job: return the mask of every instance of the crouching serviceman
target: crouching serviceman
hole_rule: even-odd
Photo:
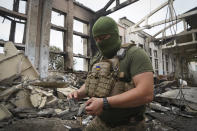
[[[69,94],[67,98],[71,98],[80,99],[89,96],[90,98],[86,103],[86,110],[87,114],[96,116],[92,122],[83,130],[88,131],[145,131],[144,119],[145,105],[153,100],[153,71],[151,63],[149,58],[143,49],[138,48],[133,44],[125,44],[121,45],[121,41],[119,35],[118,27],[116,23],[112,18],[108,17],[100,17],[94,25],[92,30],[95,41],[100,53],[97,54],[92,60],[92,65],[91,70],[88,74],[87,78],[84,85],[79,89]]]

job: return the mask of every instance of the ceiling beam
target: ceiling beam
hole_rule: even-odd
[[[181,36],[194,33],[197,33],[197,29],[195,29],[188,31],[184,31],[178,34],[170,35],[171,36],[166,36],[165,35],[165,39],[167,39]],[[164,38],[162,37],[155,39],[156,41],[163,40]]]
[[[105,10],[116,0],[111,0],[104,6],[105,7],[100,10]]]
[[[178,21],[176,20],[182,19],[187,17],[192,16],[197,14],[197,10],[195,10],[193,11],[179,15],[176,17],[175,17],[168,19],[153,23],[153,24],[142,26],[144,27],[135,28],[131,27],[130,29],[130,33],[136,32],[144,29],[149,29],[156,26],[168,23],[174,21]]]
[[[192,42],[180,43],[179,43],[175,45],[176,44],[164,47],[161,48],[163,49],[168,49],[178,47],[186,46],[191,45],[195,45],[196,44],[197,46],[197,41],[190,41]]]
[[[134,28],[138,27],[141,23],[150,17],[161,9],[167,5],[168,5],[168,1],[166,1],[166,2],[162,4],[157,8],[152,11],[147,15],[144,17],[138,22],[134,25]]]
[[[183,20],[179,20],[177,21],[172,23],[167,26],[159,31],[153,35],[153,39],[154,38],[159,35],[159,34],[163,32],[174,25],[177,24]]]
[[[110,9],[106,10],[115,0],[110,0],[105,6],[105,7],[100,10],[96,12],[99,18],[99,16],[105,16],[110,14],[116,11],[129,5],[135,2],[140,1],[138,0],[128,0],[122,3],[118,3],[120,2],[116,1],[116,6]]]
[[[124,2],[118,5],[117,5],[114,7],[110,9],[105,12],[104,11],[104,15],[108,15],[114,12],[127,6],[133,3],[139,1],[137,0],[128,0]]]

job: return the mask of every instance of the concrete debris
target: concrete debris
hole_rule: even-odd
[[[22,108],[23,109],[28,108],[32,108],[33,107],[30,101],[30,98],[29,91],[25,89],[24,90],[20,90],[16,93],[16,97],[10,99],[10,102],[16,106],[18,108]]]
[[[18,51],[12,42],[6,42],[4,48],[4,53],[2,54],[0,54],[0,71],[1,69],[0,78],[0,85],[9,85],[13,81],[19,77],[21,77],[22,80],[28,79],[29,80],[34,80],[39,78],[39,74],[33,66],[29,60],[24,54],[22,51]],[[9,64],[9,69],[8,67]]]
[[[77,90],[77,88],[71,87],[69,88],[59,88],[57,89],[58,95],[59,97],[64,98],[70,93],[76,90]]]
[[[44,97],[43,98],[41,93],[37,93],[35,94],[31,94],[30,97],[31,102],[33,106],[37,108],[41,108],[44,107],[45,104],[47,100],[47,97],[46,96]]]
[[[85,103],[81,105],[78,111],[77,116],[81,116],[84,111],[85,113],[85,109],[86,105]]]
[[[74,111],[78,111],[79,107],[79,105],[76,101],[75,99],[70,99],[68,100],[69,106],[69,111],[74,112]]]
[[[58,79],[63,79],[62,81],[66,82],[67,84],[68,82],[69,87],[78,88],[80,88],[83,84],[85,81],[87,74],[87,72],[83,72],[79,71],[79,72],[66,73],[62,74],[64,73],[50,72],[49,74],[49,78],[55,79],[60,78]],[[62,77],[62,78],[60,77],[61,75]]]
[[[158,103],[153,103],[153,102],[149,104],[149,107],[152,109],[160,111],[165,112],[170,110],[170,108],[162,106],[162,105]]]
[[[159,102],[163,101],[167,101],[172,103],[178,106],[188,106],[194,110],[197,110],[197,88],[193,87],[189,88],[183,88],[171,90],[161,94],[156,95],[155,100]]]
[[[86,115],[83,108],[79,106],[86,102],[84,101],[76,101],[73,99],[67,100],[68,93],[75,91],[79,86],[83,84],[85,80],[80,79],[80,83],[79,83],[79,78],[73,73],[66,74],[50,76],[45,79],[26,80],[22,79],[16,82],[11,80],[9,85],[1,86],[0,91],[0,104],[4,106],[0,107],[0,120],[2,120],[5,122],[0,123],[0,129],[8,129],[11,123],[17,122],[23,119],[29,120],[33,118],[37,118],[41,117],[46,118],[46,122],[47,120],[52,118],[59,117],[62,121],[65,120],[78,122],[78,126],[69,125],[68,123],[64,124],[69,126],[73,129],[83,129],[82,122]],[[80,113],[80,122],[78,118],[77,118]],[[11,126],[19,126],[13,124]],[[64,127],[63,125],[64,129],[67,129]],[[81,73],[78,74],[82,75]],[[5,80],[1,81],[2,82]],[[27,129],[30,130],[32,129]]]
[[[69,113],[69,109],[63,110],[63,111],[60,109],[57,110],[57,108],[55,111],[57,115],[58,116],[62,116]]]
[[[12,117],[12,113],[10,112],[9,111],[4,105],[0,104],[0,121],[1,121],[8,118]]]
[[[176,130],[170,127],[165,125],[165,124],[160,122],[160,121],[156,119],[152,119],[154,120],[148,121],[146,123],[147,127],[148,127],[146,131],[176,131]]]
[[[180,79],[175,79],[175,77],[159,76],[161,77],[156,78],[154,82],[154,100],[147,106],[146,115],[145,114],[146,120],[146,124],[148,128],[147,131],[187,131],[185,130],[195,131],[197,128],[197,122],[196,124],[197,118],[197,95],[196,97],[197,91],[197,87],[190,87],[188,86],[186,81],[181,81],[180,83]]]
[[[86,114],[85,110],[87,97],[81,101],[77,101],[73,99],[67,99],[67,95],[71,92],[75,91],[84,83],[87,73],[79,72],[70,72],[65,74],[52,72],[48,78],[37,80],[28,80],[22,81],[22,79],[16,83],[15,81],[11,81],[9,86],[1,86],[0,91],[0,120],[2,121],[0,124],[0,129],[12,131],[18,130],[23,131],[30,130],[28,131],[32,131],[31,127],[38,128],[38,130],[47,130],[51,131],[56,130],[81,130],[91,122],[94,117]],[[163,75],[155,85],[155,94],[154,101],[150,103],[146,112],[146,124],[148,128],[147,131],[176,131],[176,125],[172,125],[167,122],[163,119],[159,117],[167,115],[165,114],[183,118],[178,121],[181,122],[185,122],[185,120],[192,121],[196,120],[196,103],[197,99],[196,97],[197,91],[195,87],[190,87],[178,88],[178,82],[172,79],[168,80],[168,78]],[[169,120],[169,116],[165,118]],[[177,126],[181,126],[178,122]],[[197,125],[193,125],[195,128]]]
[[[47,105],[52,105],[57,103],[58,101],[58,100],[55,96],[51,96],[49,97],[48,98],[46,104]]]
[[[80,124],[75,120],[62,120],[59,118],[51,118],[37,117],[39,118],[22,119],[20,119],[16,121],[14,121],[4,128],[3,131],[70,131],[63,125],[66,125],[72,128],[80,128],[82,127],[78,125]]]
[[[93,116],[89,115],[91,116],[89,116],[82,121],[82,125],[86,126],[90,123],[93,118]]]
[[[54,91],[50,90],[45,90],[38,87],[32,86],[28,86],[25,88],[32,90],[32,94],[36,93],[34,92],[40,93],[48,97],[53,96],[53,93],[52,92]]]
[[[157,88],[165,88],[165,90],[162,90],[161,93],[159,92],[156,93],[153,102],[149,104],[148,109],[146,112],[146,117],[148,118],[147,122],[148,130],[153,131],[180,131],[191,130],[195,131],[196,128],[197,130],[197,125],[195,121],[197,121],[197,101],[196,94],[197,88],[195,87],[189,87],[185,85],[184,87],[179,85],[177,88],[176,84],[171,84],[174,82],[170,81],[172,82],[166,82],[166,84],[160,84],[165,86],[157,86]],[[155,124],[154,121],[158,121]],[[193,123],[189,123],[190,120]]]
[[[41,117],[47,116],[51,116],[55,114],[55,110],[52,108],[46,108],[48,109],[44,109],[37,113],[38,115],[39,116],[43,116]]]
[[[154,92],[155,96],[156,94],[160,94],[165,92],[170,88],[174,88],[172,87],[177,86],[177,81],[162,81],[161,83],[157,84],[155,84],[154,88]]]
[[[157,120],[157,124],[155,123],[157,125],[153,125],[157,127],[156,129],[154,128],[150,131],[196,131],[197,124],[197,120],[196,116],[195,118],[191,118],[180,116],[175,115],[177,114],[167,113],[161,113],[157,112],[153,112],[148,114],[149,115],[153,118],[155,119],[153,120]],[[153,121],[152,119],[151,121]]]
[[[22,88],[22,84],[18,84],[20,85],[14,86],[5,90],[1,92],[0,93],[0,98],[1,100],[5,100],[13,93],[17,91]]]

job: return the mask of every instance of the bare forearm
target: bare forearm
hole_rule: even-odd
[[[81,99],[85,97],[86,97],[86,93],[85,84],[83,84],[80,89],[77,90],[79,94],[79,96]]]
[[[111,106],[112,107],[117,108],[115,107],[120,108],[136,107],[142,105],[143,105],[151,101],[152,99],[152,93],[150,93],[147,95],[142,92],[141,94],[137,88],[135,88],[133,89],[128,91],[121,94],[109,97],[107,97],[108,100]]]
[[[113,107],[123,108],[130,107],[136,107],[142,105],[143,105],[152,101],[153,97],[153,73],[151,72],[147,72],[138,75],[133,78],[134,83],[136,86],[136,87],[128,91],[121,94],[109,97],[107,97],[108,100],[112,108]]]

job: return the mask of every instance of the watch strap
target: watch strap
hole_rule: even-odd
[[[105,110],[110,109],[110,105],[106,97],[104,98],[103,99],[103,110]]]

